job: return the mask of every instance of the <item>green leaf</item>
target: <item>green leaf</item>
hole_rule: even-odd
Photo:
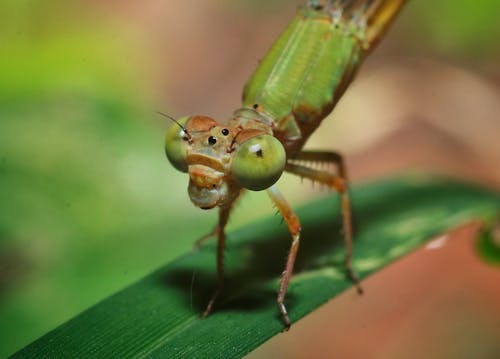
[[[486,262],[492,265],[500,265],[500,223],[496,223],[491,226],[493,228],[486,228],[481,232],[477,241],[477,250],[481,258]]]
[[[214,313],[205,320],[199,318],[215,286],[215,243],[211,243],[198,251],[189,253],[85,311],[15,354],[13,358],[32,357],[103,357],[138,358],[143,357],[230,358],[243,356],[282,330],[283,326],[275,301],[279,278],[290,241],[286,228],[274,217],[229,233],[226,251],[227,277],[226,290],[220,299]],[[474,219],[494,223],[500,210],[500,195],[479,188],[451,182],[413,177],[395,179],[358,187],[353,192],[355,227],[356,232],[354,266],[362,279],[417,247],[440,232]],[[329,196],[305,206],[297,211],[303,225],[303,235],[294,277],[291,282],[286,301],[292,321],[297,320],[351,286],[350,280],[346,280],[342,266],[343,250],[337,197]],[[183,233],[165,233],[165,240],[193,240],[197,238],[183,238]]]

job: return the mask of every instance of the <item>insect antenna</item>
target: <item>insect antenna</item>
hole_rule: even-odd
[[[173,122],[179,126],[183,131],[187,137],[188,141],[190,142],[192,141],[192,137],[185,127],[175,119],[171,116],[162,112],[158,111],[157,110],[157,114],[161,115],[165,117]]]

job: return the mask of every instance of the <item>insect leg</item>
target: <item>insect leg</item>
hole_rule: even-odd
[[[293,210],[278,190],[276,186],[273,185],[267,190],[268,194],[285,221],[288,227],[292,237],[292,244],[287,259],[286,266],[281,278],[281,282],[277,299],[277,302],[285,324],[286,326],[286,330],[288,330],[291,324],[284,302],[285,297],[289,282],[292,274],[295,261],[299,246],[301,226],[299,221]]]
[[[208,236],[202,237],[199,241],[204,240],[213,233],[215,235],[216,233],[218,238],[217,247],[217,269],[218,285],[216,290],[212,296],[202,316],[203,319],[210,314],[213,308],[215,301],[219,295],[222,291],[224,286],[224,257],[225,241],[226,237],[225,232],[225,226],[227,225],[230,213],[237,198],[236,196],[233,200],[226,205],[219,208],[219,217],[218,222],[216,226],[212,232]]]
[[[213,237],[218,235],[219,229],[219,227],[218,222],[211,231],[194,242],[193,248],[194,250],[198,250],[206,241]]]
[[[197,240],[195,242],[193,246],[193,250],[198,250],[205,242],[211,238],[216,236],[219,237],[219,232],[221,227],[220,224],[220,219],[222,216],[226,216],[226,220],[225,218],[226,223],[227,223],[229,216],[231,210],[236,202],[241,196],[241,195],[244,191],[242,190],[235,199],[228,204],[228,208],[227,209],[222,207],[219,208],[219,220],[211,231]]]
[[[347,177],[345,165],[342,157],[339,153],[333,152],[309,151],[303,151],[286,164],[285,170],[289,172],[324,184],[336,190],[340,193],[345,247],[345,259],[344,264],[349,276],[355,283],[358,293],[362,294],[363,291],[360,285],[359,279],[352,267],[352,254],[353,250],[352,229],[351,207],[347,181]],[[334,170],[329,170],[317,169],[312,167],[313,163],[333,165],[337,168]]]

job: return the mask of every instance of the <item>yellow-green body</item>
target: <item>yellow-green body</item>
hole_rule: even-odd
[[[218,237],[217,252],[218,287],[208,304],[203,317],[211,312],[216,299],[224,286],[224,265],[225,229],[233,204],[244,190],[266,190],[288,227],[292,241],[285,268],[282,274],[277,301],[286,329],[291,323],[284,301],[299,247],[301,228],[300,221],[275,185],[284,171],[325,184],[340,193],[346,254],[345,265],[348,274],[357,286],[358,292],[362,292],[357,275],[351,266],[352,248],[351,210],[343,157],[335,152],[301,151],[306,140],[333,108],[351,81],[361,61],[380,37],[405,0],[331,0],[322,5],[316,0],[309,0],[268,52],[246,85],[243,94],[243,107],[236,111],[226,125],[206,116],[192,116],[180,119],[167,135],[165,149],[168,158],[175,167],[189,174],[188,192],[192,203],[203,209],[219,207],[219,220],[213,231],[199,240],[197,245],[214,234]],[[335,166],[335,172],[314,168],[314,162]]]
[[[243,99],[244,107],[253,108],[266,117],[274,120],[274,133],[283,143],[289,155],[293,155],[301,148],[308,137],[319,125],[321,121],[332,109],[351,80],[361,60],[363,52],[363,41],[351,27],[349,22],[336,20],[330,12],[303,7],[298,12],[295,18],[267,53],[244,88]]]

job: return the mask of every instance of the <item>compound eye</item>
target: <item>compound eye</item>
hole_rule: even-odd
[[[188,172],[188,165],[186,159],[189,146],[186,135],[181,127],[175,124],[173,124],[168,131],[166,135],[165,144],[165,152],[170,163],[178,170],[182,172]],[[189,116],[179,119],[177,122],[183,126],[186,124],[190,117]]]
[[[271,135],[266,134],[253,137],[246,141],[237,149],[232,162],[231,168],[234,178],[246,189],[257,191],[268,188],[274,184],[280,177],[284,169],[286,161],[286,153],[284,147],[278,139]]]

